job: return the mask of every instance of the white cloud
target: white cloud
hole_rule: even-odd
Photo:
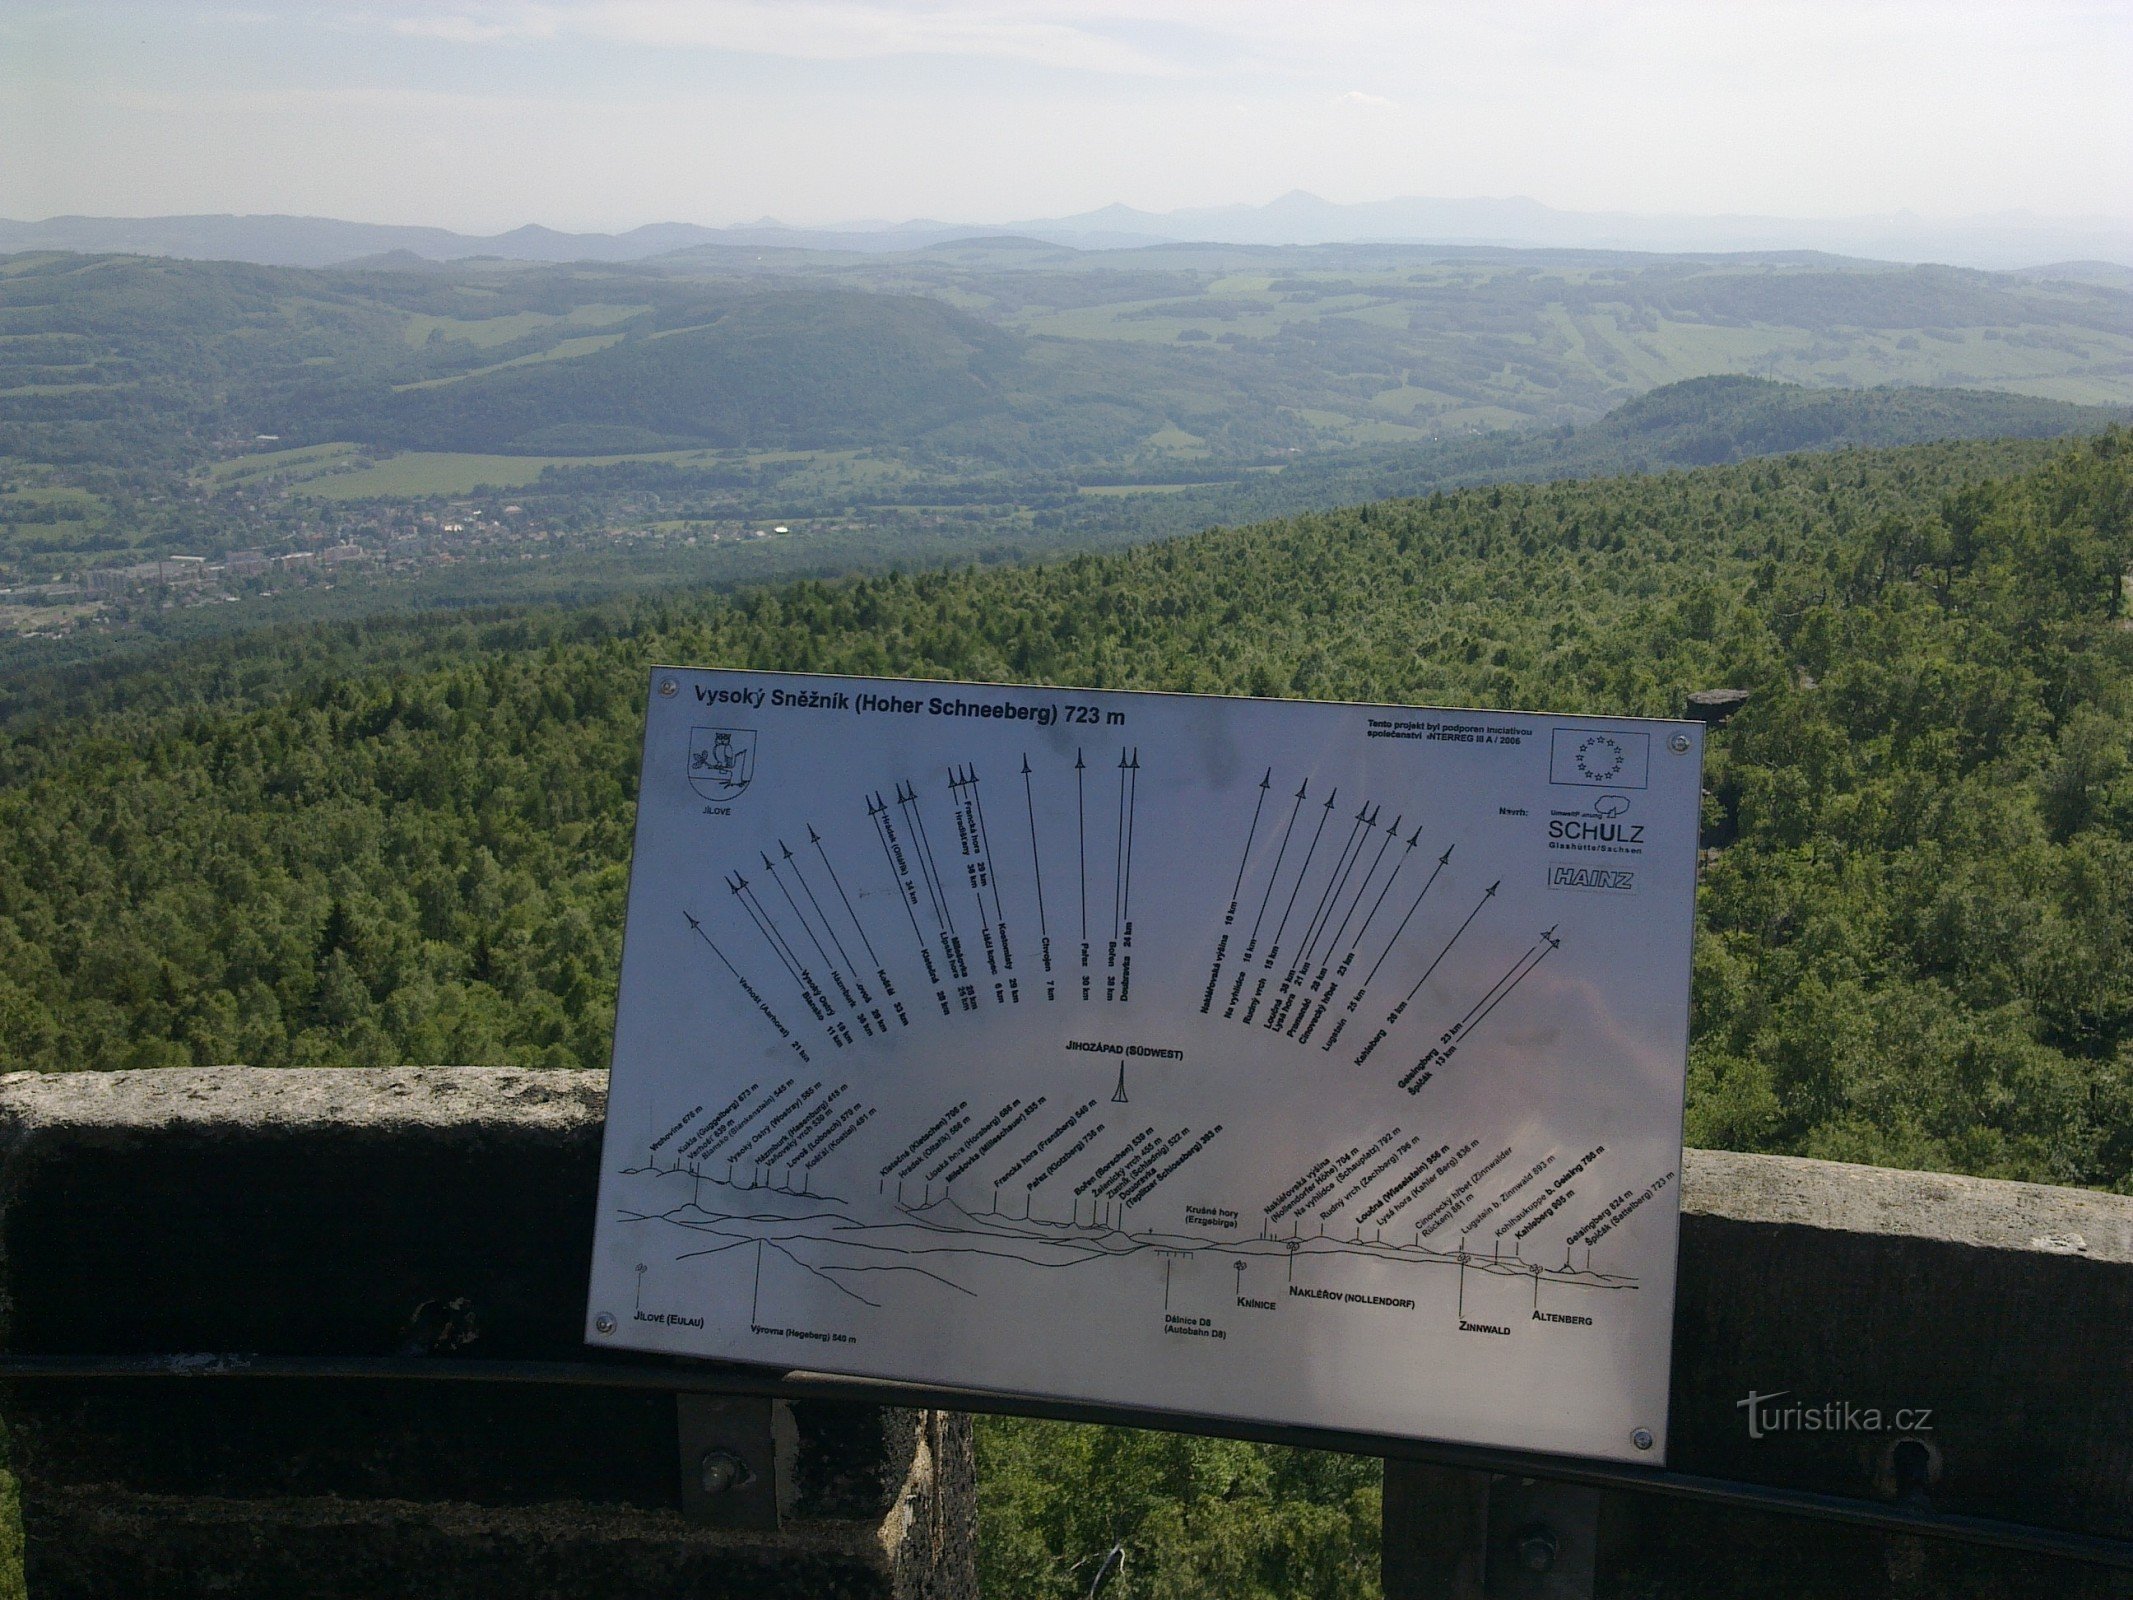
[[[1350,89],[1338,97],[1337,104],[1369,108],[1392,108],[1396,103],[1389,98],[1358,89]]]
[[[589,40],[625,46],[721,51],[823,61],[930,55],[991,57],[1083,71],[1141,76],[1174,74],[1181,66],[1115,36],[1097,7],[1038,7],[963,3],[929,4],[869,3],[863,0],[477,0],[450,10],[365,14],[399,35],[468,44]]]

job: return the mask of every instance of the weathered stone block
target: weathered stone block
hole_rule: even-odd
[[[36,1595],[137,1594],[964,1594],[971,1586],[973,1495],[967,1418],[815,1401],[794,1405],[793,1515],[779,1535],[715,1533],[681,1519],[674,1398],[657,1392],[548,1385],[264,1378],[21,1383],[4,1399],[24,1495],[28,1571]],[[287,1356],[410,1356],[447,1364],[600,1359],[580,1342],[604,1094],[603,1075],[478,1069],[271,1072],[228,1070],[0,1077],[0,1342],[10,1355],[139,1355],[207,1351]]]
[[[1908,1491],[1933,1510],[2109,1537],[2133,1538],[2133,1200],[2096,1193],[1793,1159],[1687,1152],[1667,1466],[1682,1473],[1887,1503]],[[1704,1600],[1779,1594],[1845,1600],[1871,1596],[2121,1597],[2133,1595],[2133,1574],[2030,1555],[1639,1495],[1608,1494],[1602,1505],[1598,1594]],[[1387,1480],[1387,1537],[1422,1550],[1445,1542],[1445,1502],[1470,1475],[1394,1465]],[[1387,1554],[1387,1600],[1479,1596],[1480,1576],[1404,1550]],[[1904,1482],[1895,1454],[1907,1438],[1928,1466],[1927,1482]],[[1768,1396],[1750,1426],[1748,1396]]]

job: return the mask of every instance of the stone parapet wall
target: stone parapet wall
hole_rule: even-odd
[[[78,1596],[461,1596],[543,1600],[598,1596],[963,1600],[974,1591],[974,1477],[966,1416],[813,1400],[789,1403],[788,1511],[776,1531],[723,1531],[683,1515],[676,1399],[660,1392],[557,1385],[275,1378],[16,1383],[2,1401],[23,1491],[27,1581],[36,1600]],[[212,1351],[282,1356],[426,1358],[441,1363],[579,1361],[604,1093],[602,1074],[481,1070],[224,1070],[0,1077],[0,1341],[9,1355],[120,1356]]]
[[[712,1527],[685,1514],[676,1397],[641,1387],[284,1377],[17,1381],[1,1397],[21,1478],[31,1595],[413,1596],[865,1596],[960,1600],[974,1591],[974,1473],[968,1419],[945,1411],[816,1398],[779,1401],[786,1514],[774,1531]],[[602,1075],[482,1069],[224,1070],[0,1077],[0,1352],[10,1357],[139,1357],[191,1352],[456,1364],[602,1361],[581,1342],[604,1095]],[[1688,1152],[1667,1466],[1681,1472],[2133,1540],[2133,1198],[1780,1158]],[[2133,1594],[2124,1573],[1610,1491],[1602,1510],[1599,1594]],[[1415,1538],[1477,1495],[1470,1476],[1396,1464],[1388,1479],[1388,1596],[1468,1592],[1417,1576]],[[1780,1419],[1788,1404],[1842,1420],[1814,1428]],[[1752,1429],[1749,1395],[1771,1397]]]

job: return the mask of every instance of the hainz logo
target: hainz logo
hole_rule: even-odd
[[[1628,893],[1634,893],[1634,870],[1564,865],[1548,867],[1547,882],[1549,888]]]
[[[747,788],[754,775],[757,734],[753,729],[700,727],[692,729],[687,775],[692,788],[706,800],[721,802],[735,798]]]
[[[1553,731],[1550,756],[1550,783],[1629,790],[1647,788],[1650,734],[1640,731],[1560,728]]]

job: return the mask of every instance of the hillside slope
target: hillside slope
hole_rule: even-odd
[[[2014,441],[2055,439],[2133,421],[2133,408],[2083,406],[1996,391],[1947,388],[1820,389],[1747,376],[1714,376],[1661,386],[1580,427],[1549,430],[1510,430],[1425,444],[1347,452],[1296,462],[1275,475],[1246,475],[1230,486],[1176,495],[1139,511],[1146,526],[1172,531],[1387,497],[1420,495],[1467,486],[1683,470],[1806,451],[1877,449],[1952,440],[1998,440],[2003,453]]]
[[[80,468],[197,467],[262,435],[393,449],[619,454],[675,443],[771,450],[849,444],[986,467],[1257,463],[1357,446],[1438,442],[1496,428],[1587,422],[1642,392],[1688,377],[1733,372],[1823,386],[1987,387],[2085,403],[2133,403],[2133,295],[2110,283],[1791,258],[1711,259],[1350,247],[1235,253],[1016,251],[986,241],[877,258],[805,253],[694,265],[308,270],[131,257],[28,254],[0,258],[0,457]]]
[[[2133,1189],[2133,649],[2120,578],[2133,561],[2133,442],[2122,432],[2015,478],[1981,476],[1990,449],[1945,445],[1584,483],[1495,487],[1230,530],[1055,566],[870,579],[644,604],[625,616],[535,618],[399,673],[301,669],[254,704],[121,710],[0,737],[0,1063],[37,1068],[150,1066],[188,1061],[597,1063],[607,1048],[643,666],[650,660],[1634,713],[1672,713],[1688,689],[1736,684],[1755,697],[1712,748],[1710,840],[1721,849],[1702,889],[1689,1135],[1706,1143]]]
[[[705,309],[701,325],[665,328],[573,358],[500,368],[448,381],[381,392],[368,402],[297,424],[297,438],[357,439],[395,448],[541,454],[595,454],[707,445],[732,449],[807,449],[859,444],[901,444],[998,403],[1020,364],[1020,341],[931,299],[804,290],[784,295],[748,294]]]

